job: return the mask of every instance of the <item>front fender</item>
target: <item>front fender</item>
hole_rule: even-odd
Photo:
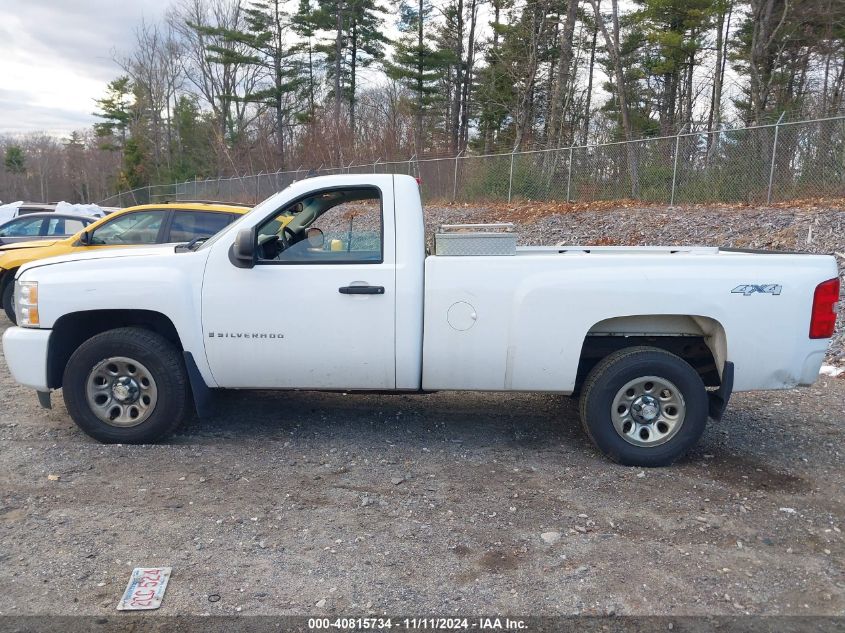
[[[38,282],[39,310],[42,329],[51,329],[64,315],[107,310],[157,312],[171,321],[179,337],[184,351],[192,354],[199,372],[208,385],[216,386],[205,359],[201,322],[201,283],[206,255],[200,252],[157,256],[117,258],[108,260],[82,259],[26,269],[19,275],[22,280]]]

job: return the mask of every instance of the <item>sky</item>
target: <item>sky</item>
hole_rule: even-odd
[[[152,21],[161,19],[171,0],[0,0],[0,134],[24,134],[38,131],[64,137],[74,130],[89,127],[97,120],[92,114],[96,108],[95,100],[104,96],[107,83],[122,73],[113,60],[114,52],[130,51],[134,30],[143,18]]]

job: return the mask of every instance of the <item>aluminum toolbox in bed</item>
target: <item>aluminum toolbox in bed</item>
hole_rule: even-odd
[[[495,224],[465,224],[441,225],[435,235],[435,254],[439,256],[513,256],[516,252],[516,236],[513,223],[499,223]]]

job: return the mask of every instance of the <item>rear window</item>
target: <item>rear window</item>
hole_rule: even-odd
[[[87,224],[81,220],[70,218],[51,218],[48,223],[46,235],[74,235],[83,229]]]
[[[233,216],[227,213],[191,211],[178,211],[174,212],[169,237],[166,242],[187,242],[199,237],[211,237],[232,222]]]
[[[34,213],[46,212],[50,212],[54,211],[54,207],[48,205],[38,206],[31,206],[21,205],[18,209],[18,215],[24,215]]]

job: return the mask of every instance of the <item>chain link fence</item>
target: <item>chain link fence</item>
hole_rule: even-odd
[[[804,198],[845,196],[845,115],[809,121],[784,122],[754,127],[690,133],[631,141],[489,155],[462,155],[446,158],[412,158],[402,161],[380,161],[336,167],[323,167],[181,182],[168,185],[153,185],[121,193],[100,202],[109,207],[182,200],[210,200],[228,202],[255,203],[307,176],[354,173],[401,173],[418,177],[425,201],[493,202],[523,200],[564,201],[577,202],[597,200],[631,199],[668,205],[698,203],[769,203]]]

